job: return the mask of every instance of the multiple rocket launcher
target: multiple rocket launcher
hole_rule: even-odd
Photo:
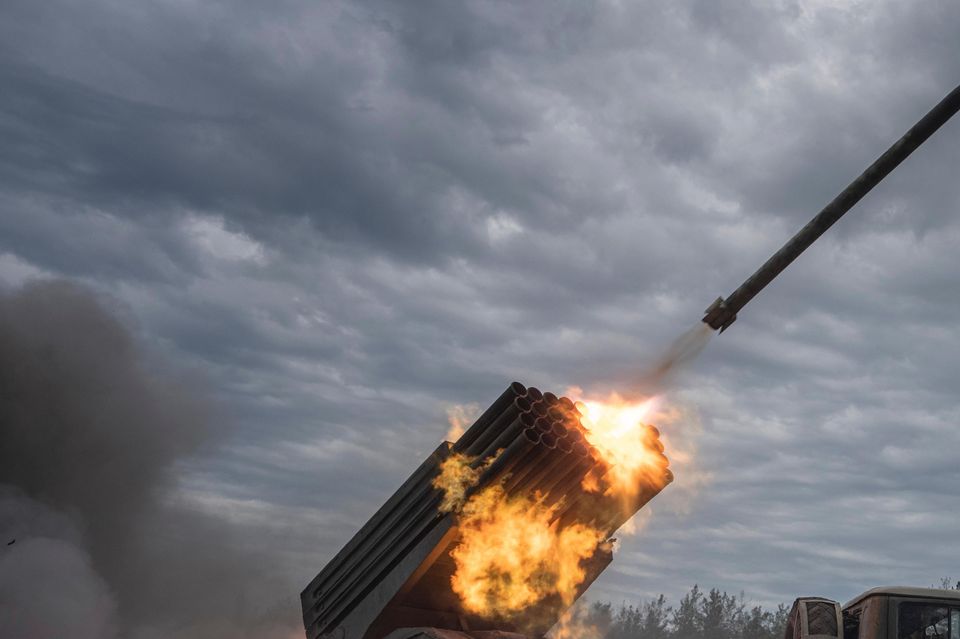
[[[520,630],[510,619],[485,619],[466,610],[450,586],[455,566],[449,552],[458,544],[458,514],[441,508],[445,492],[433,485],[443,462],[453,454],[463,454],[479,472],[479,477],[464,497],[498,483],[508,497],[538,495],[544,505],[553,506],[553,518],[559,528],[580,522],[610,535],[673,479],[655,429],[650,427],[649,437],[660,460],[659,468],[635,493],[630,504],[617,503],[599,492],[586,492],[581,485],[589,473],[601,483],[610,466],[587,440],[580,412],[571,400],[513,382],[455,443],[443,442],[314,579],[300,596],[308,639],[331,636],[340,639],[379,639],[397,628],[423,626],[453,630]],[[524,614],[524,631],[542,635],[559,618],[565,607],[560,601],[546,600]],[[578,597],[612,560],[609,544],[600,544],[592,557],[585,561],[586,577],[574,595]]]
[[[612,532],[673,479],[665,463],[662,478],[649,482],[626,509],[609,507],[600,497],[582,490],[582,478],[602,467],[602,462],[583,438],[584,428],[571,401],[513,383],[455,443],[444,442],[414,473],[313,580],[301,595],[307,638],[379,639],[401,628],[429,627],[436,636],[455,635],[449,631],[468,631],[476,637],[500,637],[517,628],[502,620],[478,618],[464,609],[450,586],[454,568],[449,552],[457,542],[457,515],[439,510],[443,494],[432,485],[442,462],[455,452],[471,455],[485,468],[472,491],[502,481],[509,495],[540,492],[550,504],[564,500],[556,512],[561,526],[578,520]],[[736,319],[738,311],[960,109],[960,87],[956,88],[910,129],[727,298],[718,298],[705,312],[702,322],[723,333]],[[590,561],[577,598],[612,560],[611,552],[601,544]],[[564,610],[555,601],[549,610],[530,610],[529,619],[540,620],[538,626],[522,628],[532,634],[543,634]]]

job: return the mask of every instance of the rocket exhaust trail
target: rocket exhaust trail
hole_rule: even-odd
[[[654,388],[663,388],[680,368],[695,359],[705,347],[713,334],[710,327],[702,323],[698,323],[675,339],[655,364],[648,375],[646,381]]]

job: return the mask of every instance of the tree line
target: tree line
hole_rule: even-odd
[[[593,602],[586,613],[586,622],[601,639],[783,639],[790,608],[789,604],[780,604],[770,610],[758,605],[749,606],[742,593],[733,595],[715,588],[703,592],[696,584],[680,601],[676,607],[668,605],[666,597],[662,594],[652,600],[636,604],[621,603],[618,607],[604,601]],[[938,584],[931,584],[933,588],[960,590],[960,581],[943,577]]]
[[[668,604],[666,597],[662,594],[652,600],[636,604],[623,603],[618,606],[602,601],[592,603],[587,614],[587,623],[594,628],[603,639],[782,639],[789,611],[789,605],[781,604],[771,610],[758,605],[749,606],[743,594],[733,595],[715,588],[705,592],[695,585],[680,601],[676,607]]]

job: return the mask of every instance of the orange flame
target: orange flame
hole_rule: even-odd
[[[567,609],[556,623],[545,636],[548,639],[602,639],[606,633],[591,617],[589,606],[579,603]]]
[[[462,511],[460,524],[461,542],[451,553],[457,568],[452,580],[452,586],[467,610],[486,617],[509,617],[553,595],[559,596],[565,607],[572,603],[578,586],[587,574],[581,563],[592,556],[605,536],[603,532],[578,523],[560,529],[549,524],[557,507],[547,507],[541,501],[524,498],[507,498],[501,486],[493,486],[482,491],[468,501]]]
[[[443,498],[438,510],[442,512],[451,512],[459,509],[463,504],[466,498],[466,493],[469,488],[476,484],[483,469],[470,466],[472,459],[460,453],[455,453],[442,462],[440,474],[432,480],[433,486],[443,491]]]
[[[606,485],[605,494],[627,498],[636,495],[643,487],[651,485],[661,488],[664,484],[665,471],[669,463],[659,442],[659,431],[654,427],[642,421],[655,408],[658,398],[654,397],[638,402],[629,402],[614,392],[604,401],[589,400],[577,402],[584,415],[582,422],[587,429],[585,436],[611,468],[604,478]],[[601,488],[594,479],[588,476],[582,485],[585,490],[596,492]]]
[[[587,574],[585,562],[595,555],[614,527],[638,508],[638,495],[646,488],[660,489],[668,482],[667,462],[655,428],[642,422],[656,405],[656,398],[634,403],[614,394],[602,401],[590,399],[577,403],[585,429],[584,436],[602,462],[586,475],[581,487],[591,495],[590,517],[582,521],[557,516],[565,500],[545,502],[544,494],[508,496],[499,483],[470,494],[482,471],[471,458],[456,454],[446,460],[433,484],[444,491],[443,511],[459,513],[459,544],[450,552],[456,566],[451,585],[467,611],[489,618],[511,618],[529,611],[530,607],[551,597],[565,607],[572,604]],[[571,396],[581,396],[579,389],[571,389]]]

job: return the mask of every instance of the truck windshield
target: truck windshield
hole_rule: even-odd
[[[960,607],[953,608],[941,604],[923,603],[901,603],[899,607],[898,639],[960,639]]]

